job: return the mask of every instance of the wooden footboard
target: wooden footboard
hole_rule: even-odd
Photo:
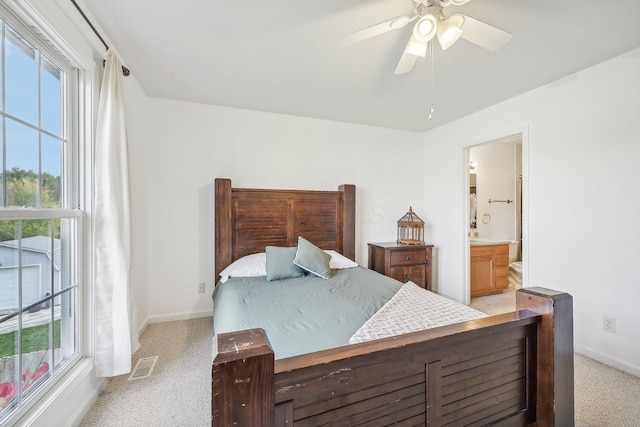
[[[442,426],[470,425],[541,426],[572,426],[574,422],[573,389],[573,348],[572,299],[570,295],[542,288],[528,288],[517,292],[517,312],[274,361],[274,355],[262,330],[257,329],[219,335],[212,370],[212,426],[355,426],[359,425]]]

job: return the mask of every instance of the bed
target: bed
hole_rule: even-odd
[[[572,300],[571,295],[535,286],[517,291],[517,312],[496,316],[477,317],[473,320],[351,344],[320,343],[308,353],[306,344],[288,354],[277,349],[284,348],[262,328],[241,329],[239,325],[225,327],[219,319],[233,316],[222,313],[214,321],[215,339],[212,369],[212,426],[321,426],[447,425],[570,426],[574,424]],[[300,235],[325,250],[332,250],[351,259],[355,259],[355,185],[341,185],[337,191],[277,190],[233,188],[229,179],[215,179],[215,271],[216,277],[235,261],[252,254],[264,252],[266,247],[296,247]],[[350,269],[365,276],[365,280],[387,280],[387,285],[374,286],[383,295],[371,310],[377,313],[382,306],[407,286],[361,267]],[[294,290],[313,302],[315,285],[287,287],[284,280],[271,282],[284,296]],[[250,279],[240,279],[252,294],[266,287]],[[346,269],[335,272],[337,281],[350,282]],[[247,314],[255,311],[260,318],[260,307],[245,307]],[[358,313],[358,303],[353,316],[367,317],[370,313]],[[224,287],[218,284],[215,293],[223,293]],[[343,332],[341,340],[354,331]]]

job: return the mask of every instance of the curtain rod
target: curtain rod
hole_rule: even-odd
[[[91,22],[83,11],[76,2],[75,0],[71,0],[72,3],[97,37],[104,46],[107,51],[110,49],[108,45]],[[122,65],[122,71],[124,76],[130,76],[130,70],[126,67]],[[103,65],[104,67],[104,60]]]

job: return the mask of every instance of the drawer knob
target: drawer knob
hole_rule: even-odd
[[[410,255],[406,256],[406,260],[409,261],[413,260],[412,259],[412,257],[413,256]]]

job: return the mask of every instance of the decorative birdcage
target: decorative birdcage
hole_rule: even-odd
[[[409,210],[404,216],[398,220],[398,226],[397,243],[411,245],[419,245],[424,244],[424,221],[413,212],[411,206]]]

